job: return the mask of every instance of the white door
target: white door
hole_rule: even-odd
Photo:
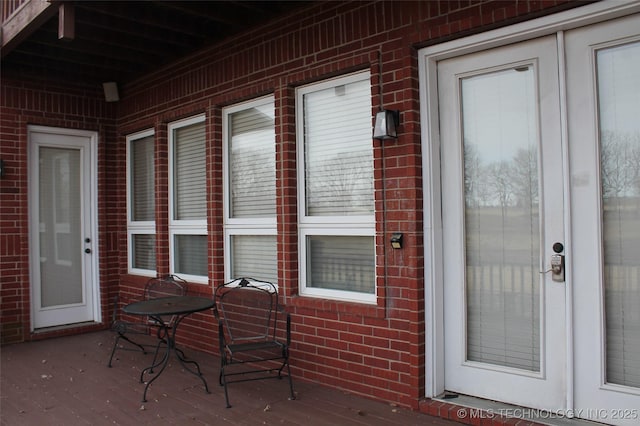
[[[566,33],[568,110],[569,116],[572,228],[575,358],[575,408],[578,416],[612,424],[640,425],[640,15],[633,16],[571,31]]]
[[[95,162],[96,133],[33,126],[29,126],[30,158],[29,202],[30,212],[30,260],[31,268],[33,328],[38,329],[47,327],[93,321],[99,321],[96,244],[95,193],[96,189]]]
[[[563,181],[557,50],[555,36],[543,38],[438,62],[438,90],[440,115],[443,235],[445,386],[448,390],[531,407],[556,410],[565,408],[566,353],[565,282],[555,282],[548,270],[555,243],[565,245]]]

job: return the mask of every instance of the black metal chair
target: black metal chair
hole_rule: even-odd
[[[161,329],[156,321],[147,317],[140,317],[133,321],[118,319],[119,306],[118,304],[119,300],[117,295],[114,300],[111,329],[116,335],[107,367],[112,367],[112,362],[117,349],[128,350],[140,350],[146,355],[148,347],[155,347],[153,366],[154,366],[160,345],[167,342],[164,336],[161,335]],[[153,299],[163,297],[186,295],[188,287],[186,281],[174,275],[165,275],[165,276],[153,278],[147,281],[144,291],[144,300]],[[158,341],[153,345],[139,343],[133,340],[131,336],[149,336],[156,332]],[[172,324],[174,318],[162,318],[166,324]],[[128,342],[131,347],[126,347],[123,345],[119,345],[121,339]]]
[[[289,383],[290,399],[295,399],[289,363],[289,350],[291,339],[291,321],[289,313],[284,313],[284,320],[277,318],[280,311],[277,288],[271,283],[250,278],[239,278],[216,288],[214,314],[218,321],[219,342],[221,363],[219,379],[220,385],[224,387],[227,408],[231,407],[228,394],[228,384],[232,383],[270,378],[282,378],[285,366]],[[285,330],[279,329],[284,325]],[[284,337],[284,341],[277,338]]]

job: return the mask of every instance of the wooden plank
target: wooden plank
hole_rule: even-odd
[[[1,52],[3,57],[7,55],[11,50],[48,20],[57,13],[57,2],[45,0],[27,0],[7,21],[2,23],[2,30],[1,34],[2,44]]]
[[[218,382],[219,358],[209,354],[186,348],[186,355],[199,363],[212,393],[206,393],[199,378],[185,371],[176,359],[172,358],[168,367],[149,389],[146,403],[141,402],[144,385],[139,382],[140,371],[151,362],[152,354],[145,355],[139,352],[117,351],[118,359],[112,369],[107,366],[114,335],[106,331],[75,336],[3,346],[0,352],[2,412],[0,418],[0,425],[29,424],[120,425],[131,424],[210,424],[232,426],[252,426],[258,424],[270,424],[311,426],[332,424],[375,425],[386,426],[392,424],[453,426],[453,422],[433,417],[411,410],[390,405],[294,378],[297,400],[289,401],[288,380],[267,380],[232,384],[229,389],[232,408],[226,409],[223,389]]]

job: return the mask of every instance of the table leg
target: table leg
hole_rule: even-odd
[[[184,353],[180,349],[174,348],[175,350],[176,357],[181,363],[185,370],[196,376],[200,378],[203,383],[205,387],[206,393],[210,393],[207,382],[201,372],[199,365],[196,361],[188,360],[184,357]],[[186,364],[190,364],[194,366],[196,370],[194,370]]]
[[[186,359],[183,351],[175,346],[175,335],[178,325],[185,316],[183,316],[177,319],[173,327],[168,327],[162,324],[162,333],[157,334],[164,335],[164,339],[160,339],[152,365],[142,370],[140,378],[140,382],[144,382],[144,377],[145,373],[154,373],[153,369],[159,366],[161,367],[150,380],[146,382],[145,390],[144,390],[142,402],[147,402],[146,397],[147,391],[152,382],[157,379],[167,366],[172,351],[186,371],[200,378],[204,385],[206,393],[210,393],[207,382],[202,374],[198,363],[194,361]],[[156,362],[159,346],[164,341],[166,344],[166,350],[161,360]],[[193,365],[195,369],[188,366]]]
[[[140,377],[140,382],[144,384],[144,377],[145,373],[154,374],[154,376],[149,380],[146,383],[143,395],[142,402],[147,402],[146,397],[147,391],[152,382],[156,380],[164,370],[168,363],[172,346],[174,345],[172,341],[172,336],[169,335],[169,330],[163,326],[164,333],[166,337],[164,341],[166,342],[166,350],[161,360],[157,362],[156,361],[160,344],[162,344],[164,340],[160,340],[156,349],[152,365],[142,370]],[[154,373],[153,369],[159,366],[161,366],[159,370]]]

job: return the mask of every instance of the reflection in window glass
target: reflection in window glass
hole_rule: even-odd
[[[461,79],[464,159],[466,262],[467,334],[467,360],[535,371],[540,370],[539,301],[539,252],[538,171],[536,92],[533,67],[521,67]]]
[[[640,227],[640,123],[638,119],[640,115],[640,44],[635,43],[602,50],[597,53],[598,93],[598,103],[600,123],[601,180],[603,200],[604,275],[605,295],[607,360],[606,367],[606,382],[629,386],[640,387],[640,306]]]
[[[231,135],[228,142],[229,146],[229,176],[231,197],[230,204],[230,216],[236,218],[259,217],[274,217],[276,213],[275,133],[274,118],[274,106],[272,101],[267,104],[239,111],[229,115],[229,127]]]
[[[374,207],[373,196],[373,152],[371,146],[371,99],[370,83],[367,78],[359,81],[304,94],[305,161],[306,209],[308,216],[366,215],[373,214]]]

